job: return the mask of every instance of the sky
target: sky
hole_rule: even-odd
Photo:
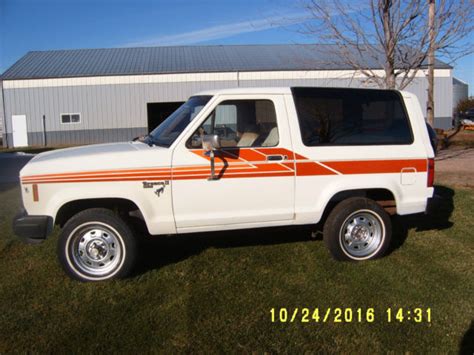
[[[257,44],[304,43],[315,43],[313,39],[298,32],[299,26],[307,20],[308,15],[299,0],[131,0],[0,0],[0,74],[29,51],[38,50],[173,45]],[[454,76],[470,84],[470,95],[474,95],[474,54],[457,61]]]

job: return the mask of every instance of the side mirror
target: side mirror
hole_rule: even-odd
[[[220,140],[218,135],[204,135],[202,138],[202,146],[205,155],[209,154],[210,158],[210,161],[211,175],[208,179],[209,181],[216,180],[218,179],[216,175],[215,174],[215,158],[214,151],[218,149],[220,149]]]
[[[202,138],[202,147],[205,152],[213,151],[219,149],[220,149],[220,139],[218,135],[204,135]]]

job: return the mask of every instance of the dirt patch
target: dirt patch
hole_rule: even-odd
[[[455,186],[470,187],[474,188],[474,148],[455,146],[452,148],[440,151],[435,161],[435,183],[440,184],[445,184]]]

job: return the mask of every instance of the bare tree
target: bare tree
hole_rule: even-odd
[[[312,19],[301,27],[301,32],[312,37],[319,43],[332,44],[324,49],[326,53],[324,60],[350,68],[363,75],[366,82],[372,83],[382,88],[403,89],[412,82],[419,70],[425,69],[431,48],[430,67],[434,69],[434,53],[437,52],[446,62],[451,63],[463,56],[472,52],[471,43],[459,44],[473,31],[473,2],[469,0],[369,0],[363,1],[337,0],[304,0],[303,5]],[[428,12],[431,2],[437,2],[436,11],[432,5],[433,15],[433,22],[430,26]],[[431,111],[435,107],[431,105]]]

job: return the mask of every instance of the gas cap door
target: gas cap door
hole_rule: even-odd
[[[411,185],[415,184],[416,180],[416,175],[417,170],[413,167],[409,167],[405,168],[402,168],[401,173],[401,185]]]

